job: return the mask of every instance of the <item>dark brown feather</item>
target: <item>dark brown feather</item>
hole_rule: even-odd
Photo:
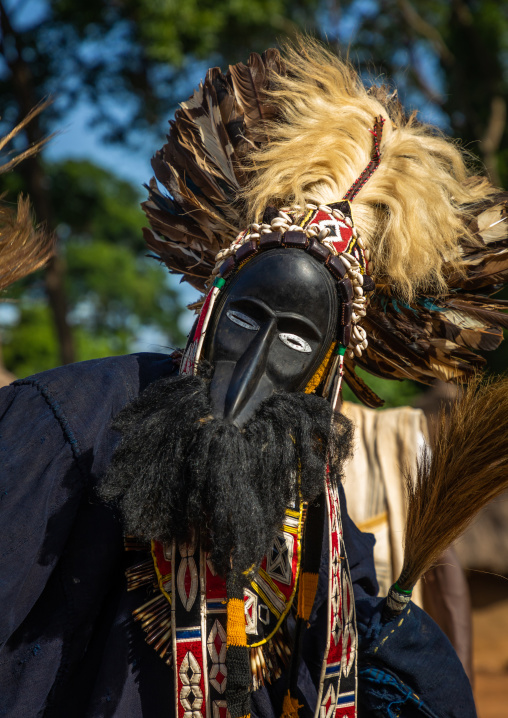
[[[277,50],[271,48],[260,57],[257,53],[252,53],[247,64],[239,63],[229,68],[229,74],[237,101],[244,114],[244,120],[247,131],[254,132],[257,139],[261,141],[269,141],[268,137],[259,134],[258,129],[263,120],[272,119],[274,108],[269,102],[265,91],[270,87],[270,72],[280,73],[282,68],[280,56]]]
[[[379,408],[383,406],[384,402],[354,371],[354,366],[347,359],[344,364],[344,380],[359,400],[367,406],[374,408]]]
[[[204,82],[187,101],[182,104],[170,126],[168,141],[151,161],[155,176],[149,187],[149,199],[142,205],[152,228],[144,232],[150,250],[174,272],[182,273],[185,280],[202,291],[214,266],[216,254],[234,240],[242,224],[241,206],[236,201],[239,189],[248,181],[241,163],[246,150],[253,144],[256,124],[271,114],[264,94],[269,85],[271,72],[280,71],[281,65],[279,53],[273,49],[262,56],[251,55],[248,64],[233,66],[225,76],[217,67],[209,71]],[[168,194],[164,195],[159,187],[164,188]]]

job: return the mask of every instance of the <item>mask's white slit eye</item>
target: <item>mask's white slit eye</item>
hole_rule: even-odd
[[[310,353],[312,350],[309,344],[301,337],[297,335],[288,333],[280,333],[279,338],[284,344],[290,348],[303,353]]]
[[[236,310],[228,310],[226,313],[227,317],[234,323],[242,327],[252,331],[257,331],[259,328],[259,324],[250,317]]]

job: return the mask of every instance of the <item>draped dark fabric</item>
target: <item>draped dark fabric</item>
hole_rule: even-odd
[[[143,602],[143,589],[127,594],[124,571],[137,557],[124,552],[120,519],[97,499],[93,491],[108,465],[119,437],[110,427],[112,418],[150,383],[177,371],[170,358],[155,354],[141,354],[86,362],[57,369],[17,382],[0,391],[0,716],[11,718],[156,718],[173,715],[173,672],[144,641],[142,629],[131,620],[131,611]],[[359,716],[448,716],[468,718],[476,715],[469,683],[449,642],[427,615],[415,608],[394,632],[382,626],[372,557],[373,537],[359,532],[348,517],[341,488],[345,539],[357,603],[360,646]],[[298,694],[301,718],[313,716],[317,684],[326,637],[327,544],[325,540],[316,602],[305,635]],[[252,694],[252,713],[259,718],[279,718],[286,684],[284,675],[277,682]]]

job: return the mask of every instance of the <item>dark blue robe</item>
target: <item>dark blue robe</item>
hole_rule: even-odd
[[[172,671],[145,642],[141,628],[131,620],[131,611],[143,602],[142,590],[126,592],[125,569],[134,559],[124,552],[120,519],[98,501],[93,491],[109,463],[120,436],[109,428],[112,418],[150,383],[175,371],[171,360],[163,355],[142,354],[92,361],[52,370],[18,382],[0,391],[0,716],[12,718],[166,718],[174,716]],[[355,592],[360,645],[359,717],[445,716],[470,718],[476,715],[470,685],[451,644],[427,615],[414,607],[401,624],[380,624],[380,599],[374,598],[377,590],[372,557],[373,537],[359,532],[347,515],[344,496],[341,490],[345,539]],[[313,716],[317,682],[326,636],[326,545],[324,548],[318,593],[306,635],[300,675],[300,718]],[[279,718],[286,684],[284,676],[272,685],[255,692],[252,697],[253,717]]]

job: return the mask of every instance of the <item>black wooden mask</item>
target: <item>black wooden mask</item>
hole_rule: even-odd
[[[215,309],[207,334],[204,356],[215,367],[210,389],[214,417],[225,417],[240,427],[249,419],[263,400],[276,392],[303,391],[323,360],[336,334],[340,299],[337,290],[337,285],[330,273],[323,265],[307,253],[300,250],[280,248],[256,256],[234,275]]]

